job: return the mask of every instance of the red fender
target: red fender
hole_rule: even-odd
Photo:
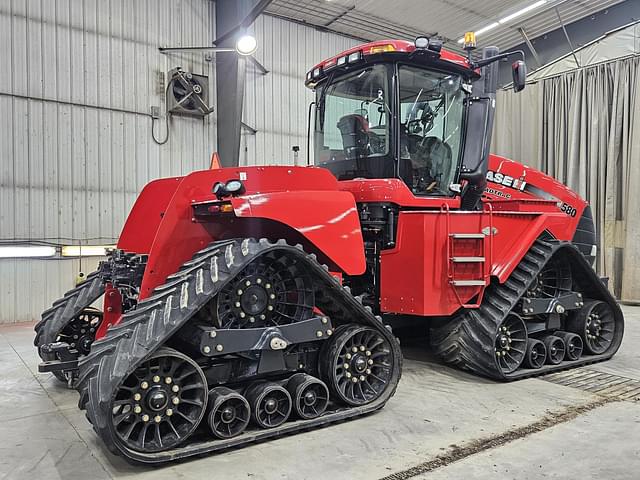
[[[127,237],[140,235],[145,238],[136,246],[133,240],[123,241],[121,245],[145,247],[151,232],[155,233],[141,287],[140,300],[147,297],[197,251],[217,239],[245,236],[272,238],[283,231],[276,226],[288,228],[292,239],[303,238],[342,272],[352,275],[362,274],[365,269],[364,248],[355,201],[351,193],[338,191],[336,179],[326,169],[299,167],[246,167],[199,171],[183,177],[165,208],[152,210],[149,206],[149,214],[163,214],[156,228],[143,216],[148,199],[132,212],[139,220],[133,221],[131,215],[125,227]],[[234,178],[242,178],[246,189],[245,195],[231,199],[236,216],[211,216],[205,221],[194,218],[192,204],[218,200],[211,192],[215,182],[225,182]],[[168,195],[167,190],[161,190],[161,195]],[[261,223],[246,220],[266,220]]]
[[[152,181],[145,186],[139,195],[127,218],[117,244],[118,249],[141,254],[149,253],[157,231],[165,211],[183,177],[172,177]]]

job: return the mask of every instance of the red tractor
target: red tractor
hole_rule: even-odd
[[[313,67],[305,83],[316,91],[313,144],[315,167],[278,166],[218,168],[150,182],[140,194],[126,222],[117,246],[98,270],[43,313],[34,341],[44,362],[39,366],[75,387],[95,431],[112,451],[134,461],[152,463],[209,452],[339,421],[381,408],[395,392],[401,373],[402,355],[390,327],[413,325],[429,330],[432,347],[446,363],[499,380],[511,380],[607,359],[617,351],[623,335],[623,316],[616,302],[592,267],[598,246],[589,205],[576,194],[546,174],[489,153],[495,101],[497,61],[507,56],[487,47],[478,61],[445,51],[438,40],[421,37],[413,41],[379,41],[355,47]],[[516,90],[524,87],[524,63],[513,63]],[[104,293],[104,313],[87,308]]]

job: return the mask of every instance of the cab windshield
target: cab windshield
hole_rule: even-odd
[[[464,112],[464,92],[461,87],[462,79],[457,75],[402,65],[397,66],[398,102],[393,101],[390,86],[396,65],[378,64],[333,80],[329,78],[325,87],[317,91],[317,110],[315,126],[315,164],[329,169],[340,180],[359,178],[401,178],[415,195],[451,195],[450,185],[455,182],[461,150]],[[390,126],[393,108],[398,108],[396,125]]]

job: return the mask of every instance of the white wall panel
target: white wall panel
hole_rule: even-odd
[[[249,64],[247,70],[243,121],[258,131],[255,135],[243,133],[240,164],[249,165],[294,164],[292,145],[300,145],[299,164],[306,164],[306,144],[308,107],[313,98],[312,91],[303,86],[306,72],[319,62],[357,44],[355,40],[270,16],[262,14],[252,26],[259,46],[255,56],[270,72],[263,76]]]
[[[171,122],[171,137],[167,144],[158,147],[152,140],[149,112],[152,105],[164,107],[164,92],[158,76],[176,66],[210,76],[211,103],[214,101],[213,64],[205,61],[203,54],[164,55],[159,53],[158,46],[209,45],[214,36],[214,2],[206,0],[0,0],[0,131],[0,242],[43,240],[59,243],[85,241],[100,243],[115,241],[138,191],[151,179],[180,174],[207,167],[216,142],[214,116],[208,116],[204,120],[175,116]],[[78,267],[77,260],[0,260],[0,322],[31,320],[47,305],[71,286]],[[164,122],[158,122],[157,135],[164,136]],[[127,113],[110,110],[115,108],[132,111]]]

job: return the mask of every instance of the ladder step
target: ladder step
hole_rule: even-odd
[[[466,256],[461,256],[459,257],[451,257],[451,260],[455,263],[481,263],[485,262],[485,257],[483,256],[472,256],[464,257]]]
[[[449,235],[452,237],[450,238],[459,239],[484,239],[485,235],[482,233],[453,233]]]
[[[483,280],[453,280],[452,279],[451,284],[455,286],[486,286],[486,282]]]

